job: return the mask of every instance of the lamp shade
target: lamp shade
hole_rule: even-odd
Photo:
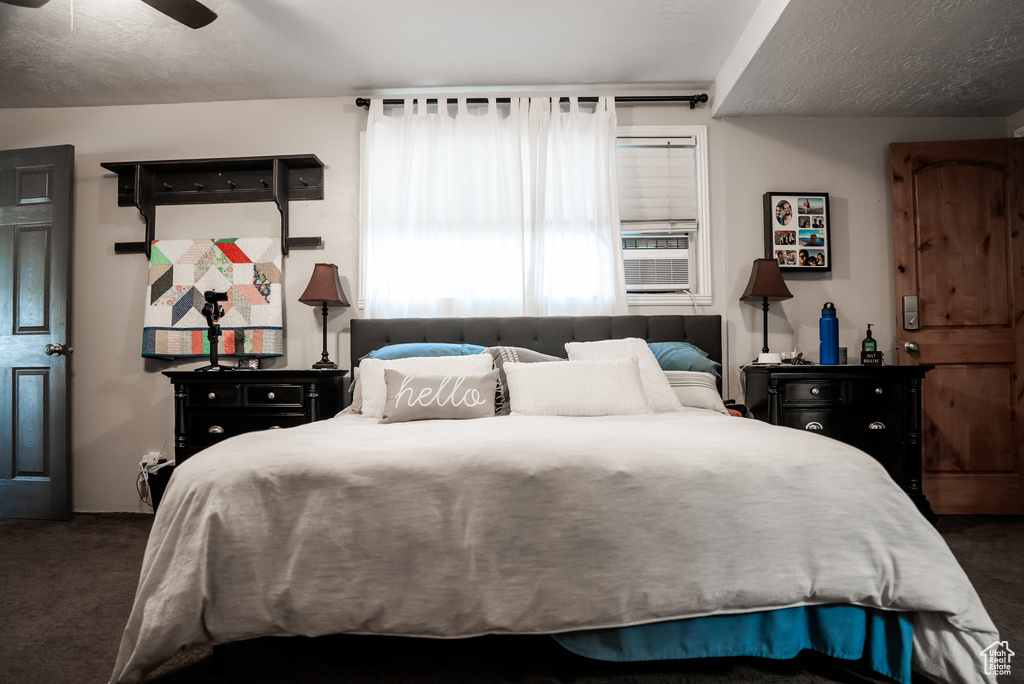
[[[748,283],[740,299],[745,300],[765,299],[769,301],[779,301],[788,299],[793,297],[784,280],[780,269],[777,260],[768,258],[758,258],[753,261],[752,269]]]
[[[311,306],[346,307],[351,306],[343,292],[337,266],[333,264],[323,263],[316,263],[310,280],[305,290],[299,298],[300,302]]]

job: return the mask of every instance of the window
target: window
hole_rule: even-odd
[[[413,163],[405,147],[392,165],[397,176],[377,179],[378,197],[372,202],[367,192],[374,177],[364,156],[362,185],[361,306],[371,315],[511,315],[521,311],[532,313],[531,304],[517,304],[547,281],[533,274],[545,263],[566,282],[552,283],[564,292],[569,284],[591,295],[602,289],[574,275],[576,271],[565,268],[570,258],[593,265],[612,263],[620,252],[622,260],[609,267],[599,266],[602,287],[610,282],[618,289],[617,306],[634,305],[711,305],[710,236],[707,170],[707,128],[703,126],[620,126],[607,132],[614,139],[620,234],[604,241],[605,254],[585,259],[586,250],[567,242],[567,234],[542,233],[530,200],[530,182],[517,195],[506,182],[485,191],[466,191],[493,173],[473,172],[468,178],[445,186],[462,191],[454,193],[433,188],[444,178],[438,169]],[[433,211],[438,198],[449,198],[462,214],[478,205],[489,212],[486,217],[523,225],[522,230],[507,231],[511,239],[526,240],[522,249],[493,233],[500,228],[474,215],[460,233],[449,210],[442,216],[412,216],[410,208]],[[521,292],[490,293],[486,286],[503,286],[516,280],[512,272],[497,277],[493,256],[502,254],[501,264],[528,276]],[[392,231],[399,217],[418,230],[428,228],[422,238],[399,232],[397,242],[388,243],[378,227],[385,225]],[[512,109],[489,123],[485,115],[470,116],[464,124],[485,124],[502,128],[512,120]],[[576,305],[563,293],[560,314],[576,313]],[[459,144],[479,153],[471,140],[444,138],[443,145]],[[446,171],[451,151],[431,157]],[[563,256],[540,238],[546,235],[568,251]],[[477,263],[481,272],[469,285],[468,267]],[[519,214],[509,209],[521,195],[527,200]],[[555,195],[545,191],[537,197],[545,208]],[[557,298],[541,298],[540,314],[554,311],[543,303]],[[420,137],[413,150],[423,151],[429,139]],[[391,147],[376,146],[378,160]],[[595,202],[593,192],[583,192],[585,202]],[[397,301],[411,301],[408,310],[397,307]],[[399,120],[381,116],[380,122],[387,125]],[[418,192],[426,198],[423,202],[412,201]],[[597,209],[582,209],[584,215],[594,214]],[[373,230],[367,217],[374,213]]]
[[[710,234],[707,163],[707,130],[705,126],[620,126],[617,131],[616,153],[623,255],[628,300],[631,305],[711,305],[710,258]]]
[[[503,112],[492,97],[483,113],[470,112],[464,97],[458,99],[456,108],[436,109],[407,100],[401,111],[384,112],[381,100],[372,101],[363,153],[361,220],[362,305],[368,317],[555,315],[608,315],[627,312],[617,208],[614,149],[616,133],[613,98],[599,98],[594,108],[579,108],[577,98],[569,97],[567,112],[557,98],[512,98]]]

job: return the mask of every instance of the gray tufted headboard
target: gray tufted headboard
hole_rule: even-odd
[[[518,346],[561,357],[566,355],[564,344],[571,341],[589,341],[635,337],[651,342],[681,341],[691,343],[707,352],[711,359],[722,364],[721,315],[629,315],[623,316],[443,318],[368,319],[351,319],[351,368],[355,368],[362,357],[375,349],[391,344],[415,342],[468,343],[486,346]]]

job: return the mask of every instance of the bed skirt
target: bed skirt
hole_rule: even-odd
[[[561,646],[578,655],[599,660],[623,662],[719,657],[750,656],[774,659],[792,659],[802,650],[812,650],[840,659],[862,661],[866,666],[903,684],[910,684],[913,640],[912,614],[850,605],[799,606],[798,607],[742,614],[712,616],[617,628],[581,631],[552,635]]]

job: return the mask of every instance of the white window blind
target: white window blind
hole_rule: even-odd
[[[698,207],[695,160],[696,143],[692,137],[618,137],[617,142],[617,163],[620,217],[623,224],[644,224],[644,230],[671,229],[675,223],[680,227],[696,228]]]
[[[711,304],[708,206],[706,126],[625,126],[619,128],[616,143],[616,157],[623,256],[630,304]]]

